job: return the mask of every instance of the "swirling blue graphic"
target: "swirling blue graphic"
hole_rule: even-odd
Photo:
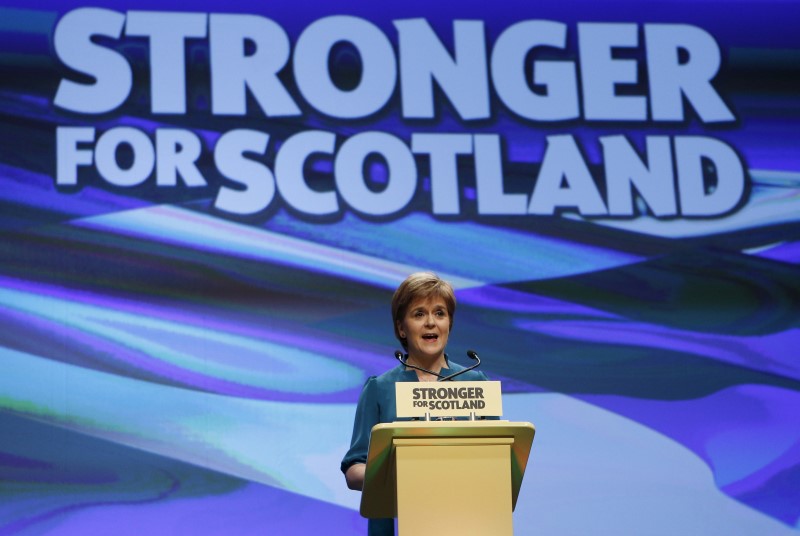
[[[0,535],[145,534],[367,534],[357,492],[348,491],[338,466],[348,447],[356,401],[366,378],[392,368],[395,349],[389,305],[394,288],[411,272],[431,269],[453,284],[459,302],[447,353],[459,363],[469,347],[480,351],[486,375],[503,382],[505,419],[534,422],[537,432],[514,518],[514,534],[797,534],[800,529],[800,177],[800,44],[792,2],[612,2],[431,4],[249,2],[100,2],[90,5],[48,0],[36,3],[4,2],[0,13]],[[354,25],[362,31],[336,43],[317,65],[310,40],[320,20]],[[564,39],[545,44],[508,29],[531,20]],[[530,40],[514,71],[500,54],[522,38]],[[258,27],[237,49],[222,38]],[[415,51],[412,29],[430,45],[425,55]],[[180,63],[184,71],[159,70],[159,61]],[[684,40],[662,59],[668,39]],[[374,53],[396,66],[369,62]],[[322,64],[313,84],[303,78]],[[574,114],[554,116],[574,102]]]

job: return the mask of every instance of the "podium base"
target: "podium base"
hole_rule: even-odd
[[[461,536],[513,536],[510,455],[513,438],[442,438],[429,437],[425,438],[395,438],[393,442],[396,449],[397,477],[397,499],[399,536],[418,536],[454,534]]]

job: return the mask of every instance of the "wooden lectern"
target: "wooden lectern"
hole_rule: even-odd
[[[376,425],[372,430],[360,511],[364,517],[375,518],[397,517],[400,536],[450,535],[504,536],[513,534],[512,512],[515,507],[535,431],[533,424],[493,420],[472,421],[407,421]]]

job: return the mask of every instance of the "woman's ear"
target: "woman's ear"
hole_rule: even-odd
[[[396,323],[398,334],[401,336],[399,337],[405,339],[406,335],[404,330],[400,321],[397,321]]]

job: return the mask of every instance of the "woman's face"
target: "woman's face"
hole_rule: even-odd
[[[450,319],[445,302],[441,297],[434,296],[413,301],[407,309],[404,318],[398,322],[398,329],[400,336],[406,339],[409,356],[429,362],[442,356],[448,341],[450,325]]]

